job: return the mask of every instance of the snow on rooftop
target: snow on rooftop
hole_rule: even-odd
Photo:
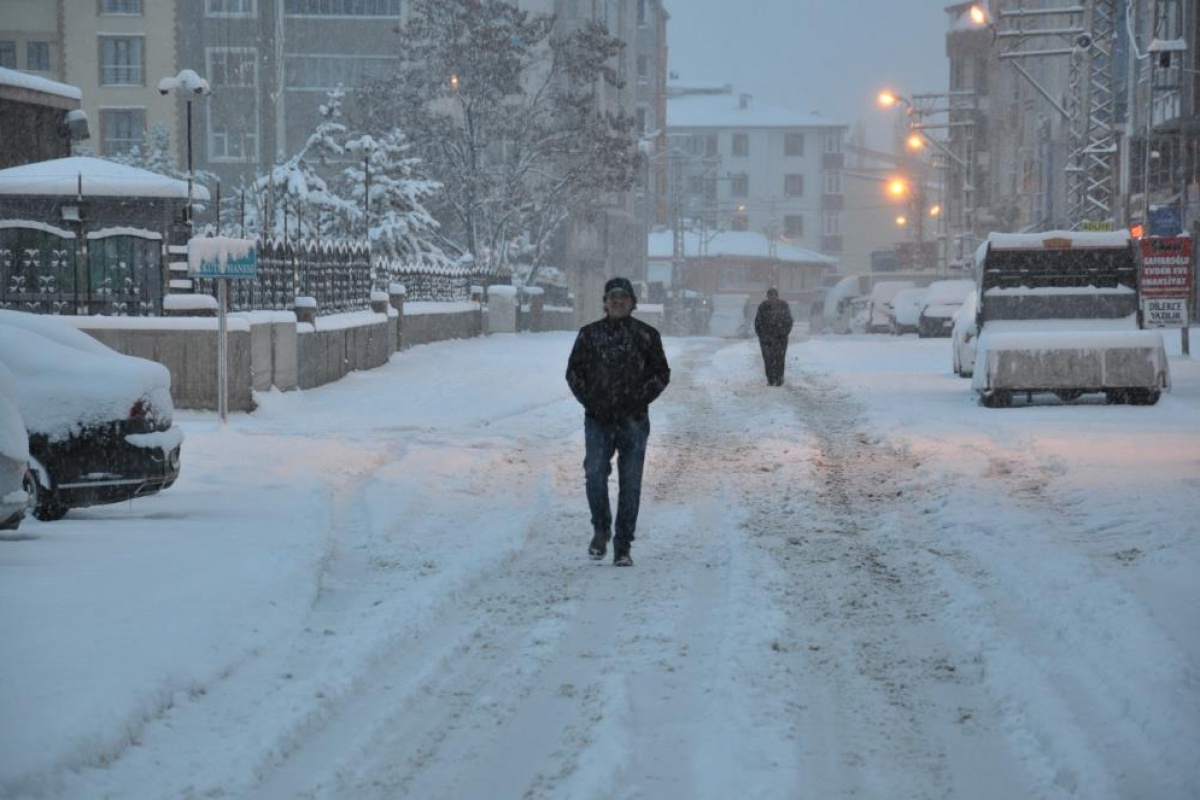
[[[126,165],[91,157],[68,157],[18,166],[0,171],[0,195],[76,196],[82,177],[82,194],[86,197],[154,197],[187,199],[187,182]],[[196,183],[193,188],[193,200],[210,200],[208,189]]]
[[[0,86],[7,86],[59,96],[75,100],[82,100],[82,92],[78,87],[7,68],[0,68]]]
[[[770,241],[764,234],[752,231],[724,231],[711,236],[705,249],[707,256],[733,256],[770,258]],[[781,262],[812,263],[834,266],[838,263],[836,258],[781,241],[775,243],[776,256]],[[668,230],[652,232],[648,238],[648,255],[652,258],[669,258],[673,256],[673,232]],[[693,257],[701,252],[700,233],[688,231],[684,235],[684,254]]]
[[[797,112],[790,109],[761,103],[749,96],[744,104],[740,94],[700,94],[696,95],[683,95],[669,98],[667,105],[667,124],[669,128],[709,128],[713,127],[766,128],[811,128],[848,127],[843,123],[814,114]]]

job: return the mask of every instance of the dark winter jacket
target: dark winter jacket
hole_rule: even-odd
[[[781,340],[787,338],[793,327],[793,319],[788,305],[785,301],[778,299],[767,299],[760,304],[755,317],[754,326],[756,335],[761,339]]]
[[[588,415],[602,422],[609,422],[622,417],[645,417],[651,404],[669,384],[670,372],[659,333],[655,328],[632,317],[626,317],[620,320],[601,319],[580,329],[568,362],[566,377],[569,387]]]

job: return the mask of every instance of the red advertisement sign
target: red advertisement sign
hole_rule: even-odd
[[[1189,298],[1193,291],[1192,239],[1188,237],[1148,237],[1141,239],[1141,296],[1148,298]]]

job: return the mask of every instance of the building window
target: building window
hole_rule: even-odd
[[[823,234],[826,236],[840,236],[842,233],[842,218],[840,213],[833,212],[823,214]]]
[[[799,174],[791,174],[785,176],[784,194],[790,197],[799,197],[804,195],[804,176]]]
[[[735,197],[745,197],[749,195],[748,182],[748,175],[744,174],[740,174],[732,177],[731,188],[731,195]]]
[[[100,49],[101,85],[144,85],[144,54],[143,39],[139,37],[100,37]]]
[[[43,41],[31,41],[27,43],[27,69],[31,71],[38,71],[47,72],[51,70],[50,57],[50,46],[49,42]]]
[[[100,109],[101,142],[102,154],[110,156],[127,153],[135,147],[143,146],[145,132],[145,109]]]
[[[802,215],[784,215],[784,235],[791,238],[801,238],[804,234],[804,219]]]
[[[285,13],[290,16],[349,17],[398,17],[401,12],[401,0],[285,0]]]
[[[644,26],[647,22],[647,4],[648,0],[638,0],[637,5],[637,23]]]
[[[0,67],[12,69],[17,69],[17,55],[16,42],[9,40],[2,40],[0,43]]]
[[[732,137],[732,155],[737,156],[744,157],[749,155],[749,143],[748,134],[744,133],[735,133]]]
[[[647,132],[648,126],[648,109],[643,106],[639,106],[636,110],[636,121],[638,133],[643,135]]]
[[[327,91],[341,85],[348,89],[361,86],[366,79],[381,79],[386,77],[398,66],[398,58],[309,55],[305,56],[291,56],[287,57],[285,77],[287,88]]]
[[[704,144],[705,142],[704,152],[706,156],[718,156],[718,135],[714,133],[715,134],[708,134],[704,136]]]
[[[142,0],[99,0],[99,15],[122,15],[141,16],[143,12],[142,4]]]
[[[784,150],[786,156],[804,156],[804,133],[785,133]]]
[[[252,88],[257,86],[257,51],[253,48],[212,48],[207,50],[207,73],[211,86],[230,88]]]
[[[840,134],[836,133],[830,133],[825,135],[824,140],[824,153],[838,154],[842,152],[842,144]]]
[[[731,220],[731,229],[734,231],[747,231],[749,228],[748,218],[743,215],[734,215]]]
[[[206,9],[207,16],[235,17],[257,17],[256,0],[206,0],[207,4]]]
[[[829,170],[824,174],[825,194],[829,194],[838,195],[843,193],[842,174],[841,170]]]
[[[649,75],[648,60],[647,56],[643,55],[638,55],[636,61],[637,75],[639,79],[647,79]]]
[[[255,120],[240,119],[235,123],[213,118],[210,114],[208,148],[210,161],[253,162],[258,159],[258,136],[256,131],[240,129],[244,126],[254,126]]]

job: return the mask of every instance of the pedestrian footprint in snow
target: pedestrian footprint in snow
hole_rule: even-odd
[[[606,283],[603,303],[606,317],[581,328],[570,356],[566,374],[567,383],[585,411],[585,451],[584,468],[593,532],[588,554],[597,561],[605,556],[614,529],[608,490],[613,457],[616,453],[619,489],[614,545],[614,566],[632,566],[631,551],[638,516],[645,454],[650,428],[648,407],[669,384],[670,370],[657,329],[631,316],[637,302],[630,280],[616,276]]]
[[[755,332],[759,339],[767,381],[769,386],[782,386],[788,341],[788,337],[793,327],[793,318],[787,303],[779,299],[778,290],[770,287],[767,292],[767,298],[759,305],[754,322]]]

